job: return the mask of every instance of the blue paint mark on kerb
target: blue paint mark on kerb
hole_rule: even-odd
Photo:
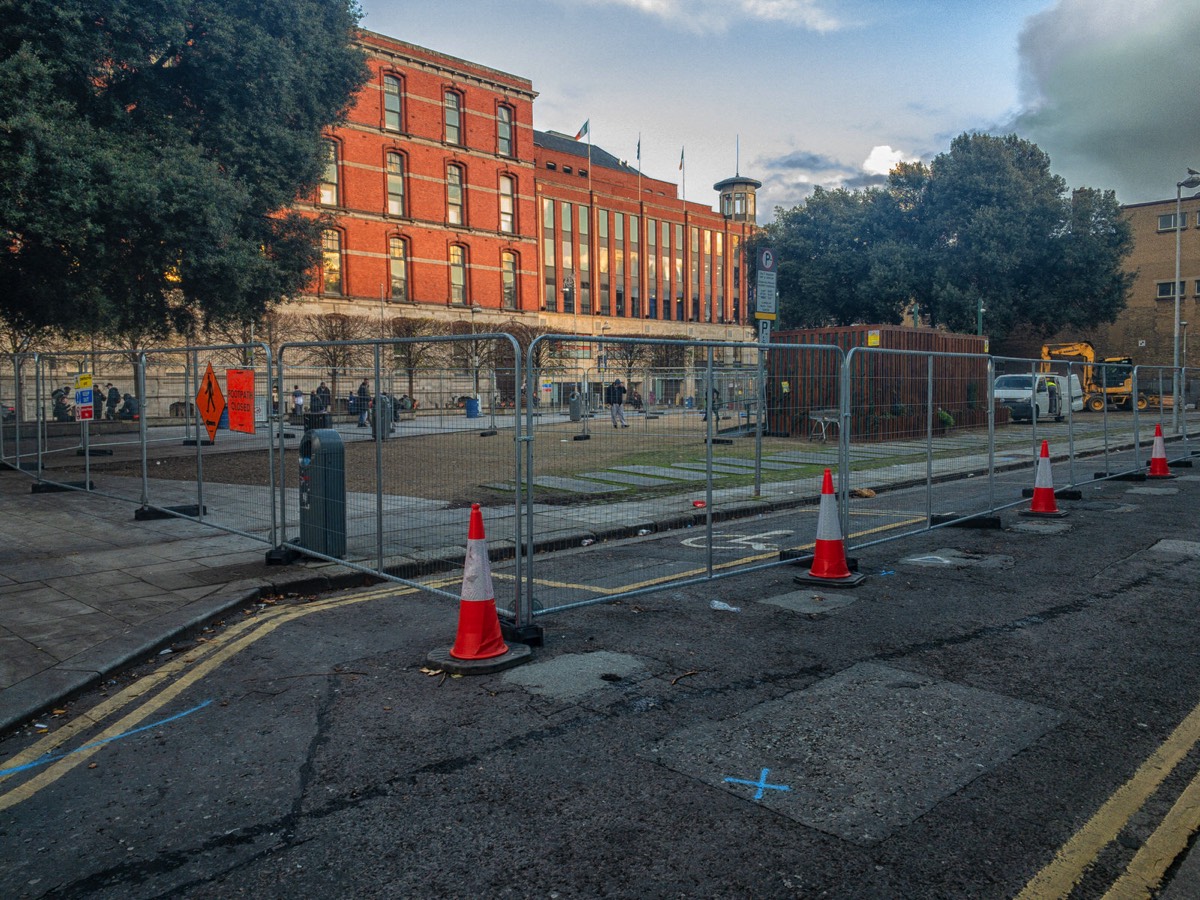
[[[192,714],[211,704],[213,700],[207,700],[192,708],[181,712],[164,719],[139,727],[107,739],[84,745],[68,752],[46,756],[32,762],[12,768],[0,770],[0,777],[17,773],[43,765],[60,760],[72,754],[103,745],[164,725]]]
[[[724,778],[724,782],[740,784],[758,788],[753,799],[758,800],[762,799],[765,789],[784,791],[789,791],[791,787],[784,785],[776,785],[767,783],[767,776],[770,769],[762,768],[759,781],[752,781],[728,777]]]

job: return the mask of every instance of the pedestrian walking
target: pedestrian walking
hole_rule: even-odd
[[[623,411],[624,402],[627,391],[619,377],[607,387],[605,400],[609,403],[611,420],[614,428],[628,427]]]
[[[357,390],[358,411],[359,415],[358,428],[364,428],[368,427],[368,420],[370,400],[370,387],[366,378],[364,378]]]
[[[316,389],[317,405],[314,409],[314,412],[324,412],[330,410],[331,406],[331,390],[323,380]]]
[[[292,398],[293,402],[293,415],[299,418],[303,418],[305,399],[305,395],[298,385],[294,385]]]

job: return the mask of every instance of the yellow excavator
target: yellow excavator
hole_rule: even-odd
[[[1051,372],[1053,362],[1079,364],[1072,367],[1072,372],[1079,374],[1085,394],[1084,408],[1096,412],[1104,410],[1106,404],[1122,409],[1130,409],[1134,404],[1132,385],[1133,360],[1129,357],[1106,357],[1098,360],[1094,346],[1086,341],[1044,344],[1041,353],[1043,361],[1040,371]],[[1140,390],[1136,399],[1137,409],[1144,410],[1150,405],[1170,407],[1172,401],[1170,396],[1163,397]]]

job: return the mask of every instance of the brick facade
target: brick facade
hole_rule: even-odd
[[[329,134],[337,158],[310,208],[334,216],[336,243],[327,244],[327,266],[314,287],[322,310],[375,315],[382,301],[395,316],[419,309],[424,316],[459,318],[461,310],[473,306],[516,315],[538,309],[533,170],[532,103],[535,95],[529,81],[366,31],[359,36],[368,56],[371,78],[361,90],[345,124]],[[458,135],[448,132],[447,93],[458,101]],[[512,209],[502,228],[501,186],[510,186]],[[507,147],[500,142],[502,119],[509,124]],[[452,277],[453,264],[461,253],[460,281]],[[456,180],[460,182],[459,203],[449,201]],[[510,290],[504,291],[505,263],[510,267]]]
[[[675,184],[649,177],[600,148],[554,132],[535,132],[539,257],[543,318],[557,331],[595,333],[598,321],[609,326],[609,333],[636,336],[690,333],[711,340],[746,340],[748,335],[745,242],[755,230],[753,216],[726,217],[705,205],[680,199]],[[757,181],[741,179],[741,190],[753,196]]]
[[[533,128],[534,89],[528,80],[370,32],[360,32],[360,45],[367,51],[371,77],[356,99],[346,124],[330,132],[331,161],[325,183],[303,208],[332,216],[336,225],[326,233],[325,266],[306,301],[317,311],[366,316],[420,315],[453,322],[469,309],[483,313],[477,321],[482,328],[499,327],[511,318],[573,334],[682,334],[717,340],[748,340],[745,241],[754,230],[753,179],[731,179],[750,196],[749,215],[723,216],[704,204],[680,200],[675,184],[647,177],[597,146]],[[599,295],[600,259],[610,267],[606,300]],[[581,245],[580,215],[588,220]]]

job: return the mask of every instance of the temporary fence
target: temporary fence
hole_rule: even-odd
[[[131,502],[140,518],[162,515],[194,520],[261,541],[274,562],[303,554],[453,598],[461,572],[467,511],[476,502],[484,508],[502,612],[520,628],[547,614],[782,563],[812,544],[823,471],[834,471],[840,529],[850,549],[1012,508],[1033,483],[1042,439],[1050,446],[1055,485],[1061,489],[1144,472],[1159,424],[1174,460],[1190,458],[1195,370],[1009,358],[853,343],[739,343],[541,335],[524,348],[508,333],[283,344],[276,358],[261,344],[9,356],[0,361],[0,459],[46,485],[98,493]],[[596,561],[607,540],[656,535],[678,530],[674,551],[659,543],[640,565],[636,583]],[[734,524],[780,508],[793,512],[759,531]],[[570,578],[538,579],[549,562]],[[120,399],[110,416],[108,384]],[[1010,379],[1026,387],[1003,394]]]

